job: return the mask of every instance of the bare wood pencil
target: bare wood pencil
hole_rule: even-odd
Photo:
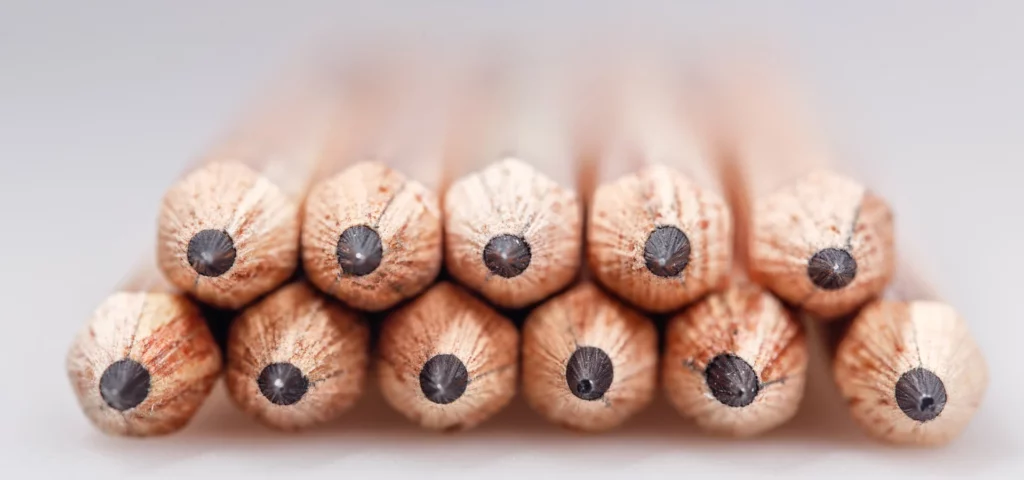
[[[568,285],[578,274],[582,239],[581,206],[574,185],[574,154],[564,109],[563,85],[549,67],[515,65],[500,69],[486,80],[478,80],[468,87],[469,113],[463,118],[451,156],[451,170],[461,172],[445,194],[445,264],[452,276],[499,306],[517,308],[536,303]]]
[[[523,394],[529,405],[551,422],[572,429],[587,431],[604,431],[620,425],[649,404],[656,390],[658,356],[657,333],[652,322],[589,282],[577,286],[545,302],[530,314],[523,327]]]
[[[243,117],[238,127],[202,157],[199,166],[170,187],[164,197],[158,221],[157,259],[162,270],[171,283],[206,303],[222,308],[237,309],[275,288],[291,276],[299,263],[300,204],[324,143],[334,105],[334,89],[325,73],[285,82],[284,86]]]
[[[835,380],[857,423],[872,437],[889,443],[920,445],[938,445],[948,443],[965,429],[979,407],[988,384],[988,367],[979,347],[972,337],[964,320],[952,306],[936,299],[937,295],[928,287],[918,265],[902,264],[889,298],[873,301],[863,308],[848,327],[837,348],[833,364]]]
[[[714,171],[708,167],[709,145],[700,133],[681,93],[679,74],[653,60],[642,63],[634,58],[627,65],[613,88],[618,101],[611,115],[598,165],[600,183],[590,204],[586,238],[588,264],[596,279],[633,305],[648,311],[663,312],[675,310],[710,292],[724,288],[728,282],[732,257],[732,219]]]
[[[407,305],[394,312],[385,320],[378,345],[377,377],[385,400],[396,410],[420,426],[431,430],[456,431],[472,428],[504,408],[515,394],[518,375],[519,347],[519,334],[511,322],[459,287],[446,282],[440,282]]]
[[[768,288],[784,300],[826,320],[849,313],[880,293],[892,277],[894,266],[893,220],[891,210],[884,200],[861,184],[832,170],[835,154],[824,142],[793,88],[785,85],[780,74],[770,69],[753,67],[753,63],[727,69],[717,80],[725,97],[714,107],[724,114],[730,152],[726,155],[750,192],[752,219],[748,269],[752,279]]]
[[[300,430],[330,421],[348,410],[363,393],[369,358],[369,329],[356,313],[327,298],[302,281],[284,286],[242,312],[233,325],[229,335],[226,383],[231,397],[241,410],[266,425],[280,430]]]
[[[302,255],[306,274],[317,287],[356,308],[372,311],[383,310],[425,290],[440,272],[442,258],[442,222],[437,191],[441,182],[441,166],[445,142],[444,96],[451,87],[442,80],[444,67],[440,58],[430,55],[430,66],[420,60],[402,57],[375,67],[377,71],[363,72],[361,82],[347,94],[353,99],[333,141],[337,146],[325,153],[322,178],[311,190],[305,206],[302,241]]]
[[[669,400],[682,415],[693,420],[701,428],[713,433],[742,437],[760,434],[783,424],[795,415],[803,395],[808,357],[806,339],[802,327],[791,312],[767,291],[754,284],[739,282],[723,292],[712,294],[671,319],[667,327],[662,365],[662,383]]]
[[[221,371],[221,354],[198,307],[184,295],[174,293],[155,268],[148,265],[136,270],[124,285],[100,304],[70,348],[66,360],[69,379],[83,412],[96,427],[108,435],[147,436],[168,434],[183,428],[206,399]]]
[[[805,332],[794,313],[767,290],[749,281],[745,275],[752,222],[747,186],[731,164],[716,156],[711,164],[716,165],[735,219],[735,262],[731,285],[724,291],[711,294],[671,319],[667,325],[661,369],[663,386],[669,400],[682,415],[693,420],[700,428],[713,433],[739,437],[759,435],[784,423],[795,415],[803,397],[809,353]]]

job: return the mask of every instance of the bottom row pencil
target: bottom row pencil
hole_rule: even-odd
[[[673,407],[705,431],[733,436],[757,435],[780,425],[795,415],[803,396],[808,359],[806,334],[795,314],[761,288],[745,281],[709,296],[669,320],[660,362],[655,324],[591,283],[581,284],[532,310],[520,331],[508,319],[458,286],[443,282],[387,316],[378,341],[375,374],[385,402],[413,422],[427,429],[454,431],[475,427],[508,405],[520,385],[527,404],[549,421],[575,430],[600,431],[619,426],[651,402],[660,383]],[[988,379],[984,360],[959,315],[939,302],[876,302],[864,308],[847,329],[834,354],[835,379],[856,421],[874,437],[895,443],[934,444],[951,440],[966,426],[979,404]],[[100,306],[68,355],[69,377],[85,413],[104,432],[135,436],[164,434],[183,428],[205,399],[222,370],[221,355],[198,309],[189,300],[171,293],[118,293]],[[227,349],[226,386],[238,408],[266,426],[284,430],[298,430],[330,421],[350,408],[363,393],[370,368],[370,330],[360,316],[298,281],[275,292],[242,312],[231,327]]]

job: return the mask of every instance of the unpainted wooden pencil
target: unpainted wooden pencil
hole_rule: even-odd
[[[230,396],[241,410],[265,425],[282,430],[299,430],[325,423],[336,418],[349,409],[363,393],[369,358],[369,329],[357,314],[316,291],[310,286],[300,281],[282,287],[243,311],[232,326],[229,337],[226,382]]]
[[[375,66],[378,71],[365,72],[359,85],[351,87],[348,96],[353,97],[321,166],[320,180],[311,190],[305,206],[302,240],[302,255],[306,274],[317,287],[356,308],[372,311],[384,310],[426,289],[439,273],[442,260],[442,223],[439,200],[435,192],[440,187],[445,138],[443,104],[446,90],[452,87],[444,82],[444,69],[438,57],[430,56],[430,65],[423,65],[421,60],[398,56],[388,64]]]
[[[271,94],[243,116],[238,127],[201,157],[199,165],[170,187],[164,196],[158,220],[157,260],[164,274],[171,283],[206,303],[222,308],[238,309],[273,289],[293,275],[299,260],[300,205],[327,136],[336,90],[328,73],[317,72],[307,77],[286,80],[283,87]]]
[[[834,359],[834,378],[856,422],[872,437],[889,443],[919,445],[940,445],[950,442],[966,428],[981,404],[989,379],[987,364],[965,321],[953,307],[939,300],[933,289],[927,286],[918,264],[902,263],[893,289],[888,298],[872,301],[856,315],[839,342]]]
[[[885,200],[858,182],[834,171],[834,151],[826,145],[794,87],[785,83],[782,74],[757,61],[727,66],[716,78],[717,88],[715,109],[721,114],[724,141],[729,145],[726,157],[751,193],[752,225],[750,232],[748,269],[752,280],[765,286],[785,301],[798,306],[820,319],[831,319],[847,314],[882,292],[892,277],[895,262],[892,213]]]
[[[384,398],[395,410],[423,428],[449,432],[473,428],[505,407],[515,394],[518,375],[519,349],[519,333],[511,322],[459,287],[447,282],[440,282],[416,299],[394,312],[384,321],[378,346],[377,378]]]
[[[614,87],[617,106],[611,112],[598,167],[601,183],[590,202],[586,239],[588,264],[596,279],[633,305],[651,312],[666,312],[678,309],[708,293],[724,288],[728,282],[732,257],[732,219],[714,172],[709,167],[709,144],[698,130],[692,113],[688,112],[678,72],[653,59],[643,62],[633,59],[621,71]]]
[[[545,302],[529,315],[523,327],[523,384],[523,393],[528,404],[550,422],[577,430],[597,432],[617,427],[648,405],[656,392],[658,355],[657,334],[652,322],[587,281]]]
[[[127,282],[100,304],[69,350],[66,361],[68,376],[83,412],[96,427],[108,435],[151,436],[172,433],[186,426],[207,397],[220,373],[222,363],[221,354],[197,306],[185,296],[174,292],[154,267],[145,266],[136,270]]]
[[[582,240],[581,205],[574,184],[575,154],[564,109],[564,85],[549,66],[505,66],[485,80],[475,79],[467,89],[468,107],[462,119],[448,167],[459,174],[444,196],[445,226],[445,264],[452,276],[500,307],[519,308],[536,303],[568,285],[578,274]]]

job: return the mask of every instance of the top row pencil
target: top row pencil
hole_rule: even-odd
[[[221,308],[240,309],[290,279],[300,267],[314,286],[356,308],[372,312],[387,309],[425,290],[445,267],[451,276],[500,307],[519,308],[537,304],[577,279],[585,257],[589,274],[624,300],[648,312],[671,312],[727,285],[737,265],[784,300],[824,320],[845,315],[882,292],[894,272],[892,212],[882,199],[859,183],[835,172],[834,158],[791,87],[767,69],[753,71],[749,64],[694,69],[635,58],[586,63],[390,54],[319,65],[275,88],[166,193],[158,221],[158,263],[166,278],[201,301]],[[733,217],[726,203],[721,178],[737,178],[751,219],[740,261],[733,262]]]

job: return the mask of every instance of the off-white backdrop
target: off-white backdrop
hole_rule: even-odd
[[[400,10],[375,2],[163,1],[0,1],[0,293],[2,297],[0,407],[0,468],[14,479],[33,474],[54,478],[177,478],[286,476],[312,479],[401,475],[422,478],[593,478],[782,476],[809,477],[1020,475],[1022,471],[1020,349],[1022,281],[1020,164],[1024,156],[1024,5],[1014,1],[716,2],[714,7],[672,2],[616,6],[595,2],[409,2]],[[67,346],[95,305],[153,243],[155,211],[163,189],[222,128],[269,72],[317,38],[346,39],[386,30],[532,38],[558,37],[585,28],[591,31],[659,31],[676,40],[710,42],[716,38],[772,38],[800,62],[850,166],[895,205],[902,240],[928,261],[940,289],[967,316],[991,366],[991,385],[981,411],[961,439],[943,450],[889,449],[870,443],[852,426],[824,377],[814,377],[807,405],[793,423],[759,440],[736,442],[702,437],[660,402],[620,431],[602,436],[575,435],[544,424],[518,402],[486,426],[461,436],[421,434],[370,398],[338,425],[302,435],[273,434],[241,417],[218,391],[187,430],[169,438],[142,440],[109,439],[94,431],[77,409],[62,366]]]

